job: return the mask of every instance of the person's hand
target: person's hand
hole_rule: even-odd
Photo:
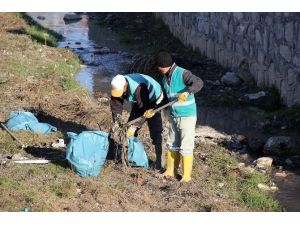
[[[178,101],[181,103],[185,102],[187,99],[189,95],[189,93],[187,92],[182,92],[184,93],[180,93],[178,97]]]
[[[144,114],[144,117],[147,119],[152,118],[155,114],[153,111],[153,109],[148,109],[150,110],[146,110]]]
[[[127,138],[129,138],[133,136],[134,135],[137,128],[137,127],[134,126],[130,126],[128,130],[127,131]]]

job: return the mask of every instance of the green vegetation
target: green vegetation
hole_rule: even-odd
[[[264,191],[261,190],[256,186],[260,183],[264,184],[271,185],[271,180],[264,175],[263,175],[256,172],[252,174],[245,178],[245,180],[239,184],[239,188],[241,193],[240,196],[241,201],[247,206],[254,210],[261,210],[266,211],[264,210],[273,211],[283,211],[283,209],[280,205],[278,201],[274,200],[271,196],[266,194]]]
[[[25,33],[31,36],[32,40],[50,46],[54,47],[57,46],[57,41],[61,40],[64,37],[58,33],[51,30],[47,29],[43,27],[29,16],[25,13],[16,13],[17,16],[25,20],[29,26],[26,28],[26,32]]]
[[[27,29],[26,30],[26,34],[30,35],[32,39],[33,40],[37,42],[42,43],[45,45],[51,46],[53,47],[57,46],[57,41],[53,36],[49,34],[44,30],[34,26],[32,26]]]
[[[64,78],[62,84],[63,91],[64,89],[65,91],[74,89],[79,88],[81,87],[79,83],[75,80],[71,78]]]
[[[255,171],[249,173],[246,169],[240,168],[237,165],[238,160],[224,149],[220,147],[216,147],[211,155],[208,160],[208,165],[210,166],[211,170],[209,178],[207,178],[206,182],[207,188],[211,190],[212,194],[216,193],[227,196],[233,199],[238,203],[243,205],[252,211],[283,211],[283,209],[279,202],[273,199],[268,192],[263,191],[258,188],[258,184],[264,184],[272,187],[272,182],[268,175],[269,174],[262,174]],[[224,183],[224,188],[218,188],[218,183]]]

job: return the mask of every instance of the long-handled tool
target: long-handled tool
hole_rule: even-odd
[[[25,148],[27,146],[13,134],[2,122],[0,122],[1,126],[11,135],[13,139],[17,141],[21,147],[21,148]]]
[[[167,107],[172,105],[178,100],[174,100],[160,107],[155,109],[154,111],[153,109],[153,113],[156,113],[163,109],[167,108]],[[145,119],[145,117],[143,116],[141,116],[137,118],[128,122],[127,125],[129,126],[135,123],[136,122],[140,121],[141,119]]]

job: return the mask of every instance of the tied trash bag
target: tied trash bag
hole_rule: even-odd
[[[8,119],[7,125],[8,129],[12,130],[13,131],[18,131],[23,130],[30,131],[42,134],[48,134],[48,133],[57,131],[57,128],[47,123],[42,123],[38,122],[37,118],[30,112],[16,111],[14,111],[10,113],[9,121]]]
[[[137,137],[131,136],[133,137],[128,138],[128,160],[130,165],[133,166],[139,167],[143,167],[147,169],[149,168],[148,158],[145,151],[144,146],[139,140]]]
[[[66,132],[70,140],[69,144],[67,145],[66,158],[72,166],[78,175],[82,177],[93,176],[97,176],[100,172],[101,168],[105,161],[108,151],[109,145],[108,138],[108,134],[104,132],[100,131],[85,131],[79,134],[71,132]]]

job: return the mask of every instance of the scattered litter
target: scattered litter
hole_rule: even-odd
[[[51,144],[53,145],[50,145],[54,148],[65,148],[66,146],[65,142],[64,144],[64,139],[58,139],[57,142]]]

